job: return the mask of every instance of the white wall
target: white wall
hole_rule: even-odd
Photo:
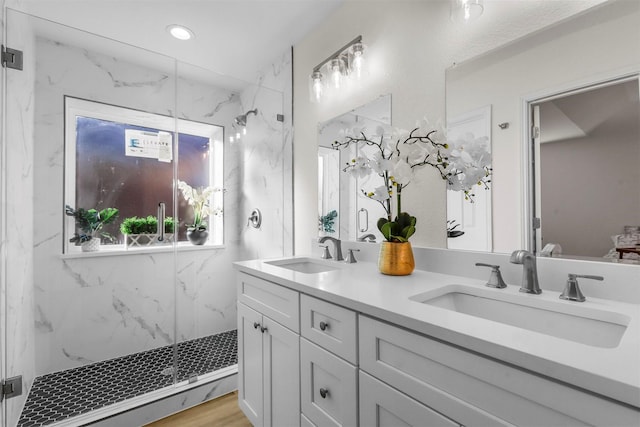
[[[611,236],[623,233],[623,225],[640,225],[640,192],[637,187],[640,182],[640,136],[637,122],[633,129],[620,129],[617,123],[608,123],[596,129],[586,137],[540,144],[541,177],[542,247],[547,243],[557,243],[561,245],[563,254],[590,257],[604,257],[614,246]]]
[[[309,239],[315,235],[317,206],[316,183],[316,139],[317,123],[334,117],[386,93],[392,93],[392,121],[394,126],[406,128],[425,116],[432,122],[445,119],[445,69],[455,61],[461,61],[494,48],[544,26],[572,15],[601,1],[568,1],[486,2],[484,15],[476,22],[463,27],[454,25],[449,19],[449,3],[444,1],[425,1],[346,2],[323,25],[312,32],[294,47],[295,140],[294,155],[295,240],[296,252],[307,252]],[[361,86],[346,91],[339,97],[319,105],[310,104],[308,94],[308,76],[316,65],[358,34],[362,34],[364,43],[368,45],[367,57],[369,74]],[[425,172],[407,190],[407,196],[403,201],[408,211],[418,216],[417,234],[412,238],[413,245],[445,247],[446,243],[445,185],[436,174]],[[511,249],[514,241],[503,244]],[[516,200],[511,203],[518,207],[520,201]],[[509,162],[520,161],[510,157]]]
[[[521,161],[523,149],[523,100],[544,93],[548,94],[608,78],[616,74],[640,69],[640,2],[619,2],[581,16],[566,27],[559,27],[483,56],[476,60],[461,64],[448,72],[447,114],[454,115],[486,105],[492,105],[493,207],[493,230],[494,252],[509,252],[524,245],[521,231],[525,225],[523,221],[523,178]],[[508,122],[510,128],[502,130],[496,124]]]

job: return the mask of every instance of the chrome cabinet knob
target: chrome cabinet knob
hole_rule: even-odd
[[[327,397],[329,395],[329,391],[328,390],[324,388],[320,388],[319,392],[321,396],[323,399]]]
[[[319,325],[320,329],[323,331],[324,331],[329,328],[329,324],[323,321],[321,321]]]

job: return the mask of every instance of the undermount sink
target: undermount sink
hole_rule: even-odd
[[[617,348],[631,319],[623,314],[578,306],[569,306],[565,303],[546,300],[533,300],[534,297],[523,295],[499,294],[500,290],[478,288],[461,285],[448,285],[436,291],[432,291],[410,297],[414,301],[467,315],[492,321],[592,346],[606,348]]]
[[[309,274],[314,274],[336,270],[340,267],[329,263],[336,263],[336,261],[327,261],[319,259],[309,258],[290,258],[290,259],[267,261],[264,263],[271,265],[298,272]]]

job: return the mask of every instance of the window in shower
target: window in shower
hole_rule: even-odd
[[[124,249],[124,237],[119,228],[124,219],[132,217],[144,218],[157,215],[158,203],[164,202],[166,207],[165,215],[176,220],[174,238],[178,243],[187,241],[185,225],[193,221],[193,210],[178,190],[174,177],[196,189],[208,187],[223,189],[223,126],[201,123],[65,96],[65,204],[74,208],[95,209],[116,208],[120,211],[117,220],[105,226],[103,231],[114,238],[102,238],[100,242],[111,250]],[[209,245],[221,245],[223,241],[222,191],[215,191],[209,203],[218,211],[205,219],[209,227]],[[69,241],[76,229],[73,218],[65,215],[65,253],[80,252],[79,247]],[[146,248],[158,248],[155,244]]]

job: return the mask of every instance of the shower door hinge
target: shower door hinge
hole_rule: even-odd
[[[5,398],[10,398],[22,395],[22,375],[10,378],[2,381],[2,387],[0,395],[0,400],[3,400]]]
[[[2,45],[1,60],[3,67],[20,70],[23,70],[23,53],[22,51],[9,48]]]
[[[536,229],[540,229],[541,227],[541,219],[537,217],[534,217],[533,220],[533,228]]]

